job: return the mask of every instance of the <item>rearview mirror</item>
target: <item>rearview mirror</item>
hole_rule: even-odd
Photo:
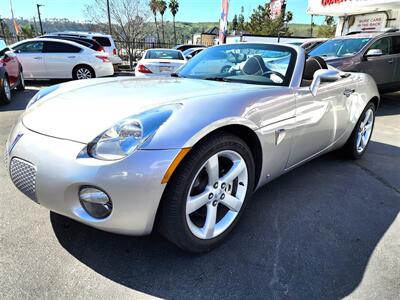
[[[310,90],[313,96],[317,96],[318,89],[321,83],[326,82],[333,82],[340,79],[341,78],[340,73],[338,70],[321,69],[316,71],[313,76],[313,80],[310,86]]]
[[[383,54],[382,50],[380,49],[371,49],[366,53],[365,57],[371,57],[382,56]]]

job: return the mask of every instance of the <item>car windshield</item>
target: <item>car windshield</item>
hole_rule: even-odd
[[[148,59],[165,59],[178,60],[182,60],[184,59],[181,53],[181,52],[174,50],[149,50],[147,53],[145,58]]]
[[[326,42],[322,44],[313,50],[309,54],[310,56],[333,57],[340,57],[351,56],[359,52],[370,40],[370,38],[346,38],[344,39],[333,39]]]
[[[4,40],[2,39],[0,39],[0,51],[1,51],[6,48],[6,44]]]
[[[251,84],[274,85],[288,86],[290,82],[296,61],[296,52],[293,48],[286,46],[262,44],[230,44],[209,48],[204,50],[197,55],[179,70],[176,75],[181,77],[197,79],[244,83]]]
[[[190,48],[184,51],[183,52],[183,53],[185,56],[189,54],[195,50],[196,49]]]

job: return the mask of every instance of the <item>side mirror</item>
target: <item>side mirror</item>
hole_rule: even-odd
[[[333,82],[340,79],[341,77],[341,73],[337,70],[322,69],[317,71],[316,71],[313,76],[313,80],[310,86],[310,90],[313,96],[317,96],[318,89],[321,83],[326,82]]]
[[[193,55],[189,54],[191,55],[186,56],[186,59],[189,60],[193,58]]]
[[[370,49],[370,51],[369,49],[365,55],[365,57],[374,57],[381,56],[383,55],[383,51],[380,49]]]

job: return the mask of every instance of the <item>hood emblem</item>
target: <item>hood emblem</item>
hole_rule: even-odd
[[[8,155],[10,156],[12,151],[18,142],[24,134],[22,133],[21,133],[17,134],[17,135],[12,143],[9,147],[8,151]]]

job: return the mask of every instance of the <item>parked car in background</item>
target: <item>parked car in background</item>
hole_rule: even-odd
[[[121,59],[118,55],[118,51],[114,40],[112,36],[107,34],[90,32],[70,31],[66,31],[62,32],[55,32],[50,34],[53,35],[67,37],[76,37],[92,39],[98,42],[104,49],[109,55],[109,59],[115,67],[123,63]]]
[[[191,48],[205,48],[207,47],[203,45],[187,44],[181,44],[183,45],[179,45],[173,48],[173,49],[178,50],[183,52],[184,51]]]
[[[98,52],[72,41],[62,40],[57,40],[50,38],[38,38],[21,41],[10,46],[15,52],[23,67],[24,75],[26,79],[70,79],[87,79],[91,78],[109,76],[113,75],[114,71],[112,64],[107,53]]]
[[[62,40],[66,40],[70,41],[75,42],[91,49],[100,52],[105,52],[105,51],[104,47],[99,44],[96,40],[86,38],[76,37],[61,36],[55,35],[45,35],[43,36],[38,37],[41,38],[49,38]]]
[[[187,61],[182,52],[178,50],[170,49],[149,49],[144,52],[142,59],[138,61],[135,70],[135,76],[140,77],[147,77],[167,75],[167,76],[173,73],[180,67],[186,63]]]
[[[307,52],[309,52],[320,45],[328,40],[327,38],[313,38],[309,39],[303,39],[305,40],[291,42],[291,41],[285,43],[290,44],[300,46]]]
[[[0,104],[6,104],[10,103],[12,99],[11,90],[15,88],[19,90],[25,90],[25,83],[21,65],[17,57],[13,51],[8,47],[3,39],[0,39]]]
[[[203,47],[199,47],[197,48],[190,48],[184,51],[183,52],[184,55],[187,60],[189,60],[191,59],[205,49],[207,48]]]
[[[324,58],[327,63],[339,69],[344,71],[361,72],[370,74],[375,80],[381,92],[388,92],[400,90],[400,33],[395,30],[390,30],[386,32],[368,32],[351,34],[344,36],[334,38],[320,45],[309,53],[312,56],[320,56]]]

